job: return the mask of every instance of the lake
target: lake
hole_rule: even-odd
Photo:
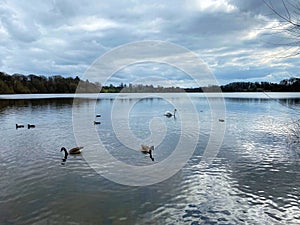
[[[77,95],[77,100],[73,102],[74,95],[1,95],[0,100],[0,176],[0,225],[21,224],[102,224],[107,225],[128,224],[300,224],[300,154],[299,143],[295,140],[291,131],[293,124],[300,116],[300,93],[226,93],[222,96],[217,94],[190,93],[185,98],[182,93],[172,94],[123,94],[87,94]],[[82,155],[69,155],[66,161],[62,161],[64,154],[60,150],[62,146],[69,149],[78,145],[83,145]],[[154,145],[153,160],[139,151],[140,144]],[[164,115],[165,111],[172,111],[176,107],[178,116],[168,118]],[[16,124],[22,124],[26,127],[16,129]],[[27,129],[27,124],[34,124],[35,128]],[[102,144],[88,139],[93,136]],[[95,125],[94,120],[102,123]]]

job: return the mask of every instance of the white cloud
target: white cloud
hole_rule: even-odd
[[[238,9],[233,5],[228,2],[229,1],[223,0],[194,0],[190,1],[190,0],[186,2],[188,4],[188,8],[202,12],[211,12],[209,13],[218,12],[224,12],[229,13]]]
[[[108,19],[102,18],[100,18],[96,16],[88,16],[86,17],[79,17],[74,20],[71,25],[65,25],[59,28],[59,30],[66,31],[85,31],[90,32],[107,30],[108,29],[112,29],[121,26],[114,21]]]
[[[300,61],[293,58],[282,57],[283,53],[288,56],[290,52],[279,44],[286,40],[284,35],[279,35],[275,40],[272,28],[280,24],[261,1],[223,0],[159,1],[155,0],[143,1],[135,0],[129,1],[121,0],[101,1],[91,0],[86,2],[66,0],[25,1],[11,0],[9,1],[0,1],[0,70],[9,73],[59,74],[66,75],[82,75],[92,62],[107,51],[120,45],[143,40],[155,40],[170,41],[196,52],[210,67],[220,80],[227,81],[243,78],[264,77],[268,74],[280,74],[284,76],[284,69],[288,72],[292,71],[299,76],[300,66]],[[170,79],[176,78],[180,84],[189,83],[187,79],[169,70],[164,71],[159,66],[152,70]],[[136,76],[135,72],[118,78],[125,83]],[[151,74],[147,68],[138,67],[138,71],[143,71],[147,74]],[[281,5],[275,1],[277,8]]]

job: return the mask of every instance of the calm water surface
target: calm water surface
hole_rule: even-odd
[[[63,165],[61,161],[63,154],[59,151],[62,146],[69,148],[76,146],[72,123],[72,112],[73,102],[72,95],[59,96],[45,94],[41,100],[36,96],[1,96],[0,105],[0,178],[0,224],[105,224],[109,225],[124,224],[300,224],[300,147],[291,142],[289,128],[293,121],[300,118],[300,94],[274,94],[269,98],[262,94],[235,94],[225,95],[226,111],[226,131],[222,147],[211,165],[204,167],[199,166],[210,134],[211,111],[206,98],[200,94],[190,94],[199,118],[200,133],[199,141],[193,155],[183,169],[170,178],[160,183],[144,187],[135,187],[119,185],[102,177],[89,167],[83,156],[70,156]],[[172,106],[162,98],[152,97],[140,100],[125,117],[128,118],[132,132],[142,139],[150,135],[149,123],[154,116],[160,118],[166,125],[166,135],[164,141],[155,150],[155,162],[138,152],[128,149],[115,137],[111,122],[111,109],[116,95],[101,95],[97,102],[92,95],[87,95],[75,106],[85,113],[96,102],[95,114],[102,114],[101,118],[96,118],[103,123],[95,127],[107,150],[116,158],[129,164],[142,166],[160,162],[169,156],[178,142],[180,135],[181,114],[185,109],[178,109],[179,113],[177,119],[163,117],[165,110],[173,110]],[[128,105],[132,99],[139,98],[137,94],[124,94],[120,100],[120,105]],[[22,124],[36,124],[36,129],[21,128],[16,130],[15,123]],[[174,102],[182,100],[179,93],[173,96]],[[125,116],[120,114],[120,122]]]

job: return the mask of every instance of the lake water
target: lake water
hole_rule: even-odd
[[[296,143],[290,130],[294,121],[300,118],[300,93],[236,93],[224,94],[226,110],[224,115],[219,113],[216,121],[210,104],[223,104],[219,97],[211,93],[208,100],[204,94],[189,94],[195,112],[191,112],[181,94],[166,94],[162,97],[148,95],[146,99],[138,94],[118,94],[80,95],[81,99],[73,103],[72,95],[10,95],[0,96],[0,191],[0,224],[105,224],[109,225],[124,224],[295,224],[300,224],[300,157],[299,142]],[[66,162],[62,162],[63,154],[60,150],[62,146],[69,148],[78,146],[74,124],[76,112],[89,126],[82,125],[82,137],[96,132],[106,151],[115,159],[129,165],[142,168],[151,168],[166,162],[178,145],[181,153],[192,151],[191,155],[181,169],[172,176],[157,183],[145,186],[130,186],[114,182],[102,176],[90,167],[88,155],[93,153],[93,145],[85,145],[81,156],[69,156]],[[217,132],[224,127],[225,131],[221,147],[217,149],[217,154],[212,161],[204,166],[203,161],[206,147],[213,132]],[[138,140],[145,140],[145,144],[155,144],[154,162],[148,156],[136,151],[139,147],[131,135],[135,136]],[[177,104],[178,113],[176,119],[164,117],[164,112],[174,108],[173,104]],[[127,182],[131,174],[126,175],[115,167],[115,171],[105,175],[120,175],[118,179]],[[137,181],[146,182],[156,174],[149,171]],[[117,132],[128,125],[131,133],[123,132],[123,141],[118,138]],[[149,139],[152,128],[158,135]],[[193,149],[188,145],[195,140],[198,141]],[[16,124],[24,124],[25,128],[16,129]],[[26,124],[35,124],[35,128],[28,129]],[[94,125],[92,120],[101,121],[101,125]],[[199,131],[192,129],[195,124],[200,127]],[[162,177],[163,173],[158,172],[156,177]],[[131,149],[129,145],[136,145],[136,149]],[[222,139],[222,134],[215,137]],[[214,138],[212,142],[221,141]],[[112,108],[115,112],[112,119]],[[182,133],[184,126],[187,131]],[[126,111],[129,105],[131,110]],[[100,118],[94,115],[101,114]],[[102,160],[101,165],[106,163]],[[104,167],[99,168],[104,171]]]

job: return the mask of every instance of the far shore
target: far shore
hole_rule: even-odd
[[[266,92],[268,93],[262,92],[220,92],[194,93],[196,92],[191,93],[183,92],[156,93],[151,93],[67,93],[39,94],[0,94],[0,100],[7,100],[11,99],[14,100],[29,99],[27,100],[34,99],[44,99],[73,98],[100,99],[123,98],[140,98],[160,96],[162,97],[165,96],[179,97],[186,93],[189,97],[212,98],[231,98],[254,99],[300,99],[300,92]]]

